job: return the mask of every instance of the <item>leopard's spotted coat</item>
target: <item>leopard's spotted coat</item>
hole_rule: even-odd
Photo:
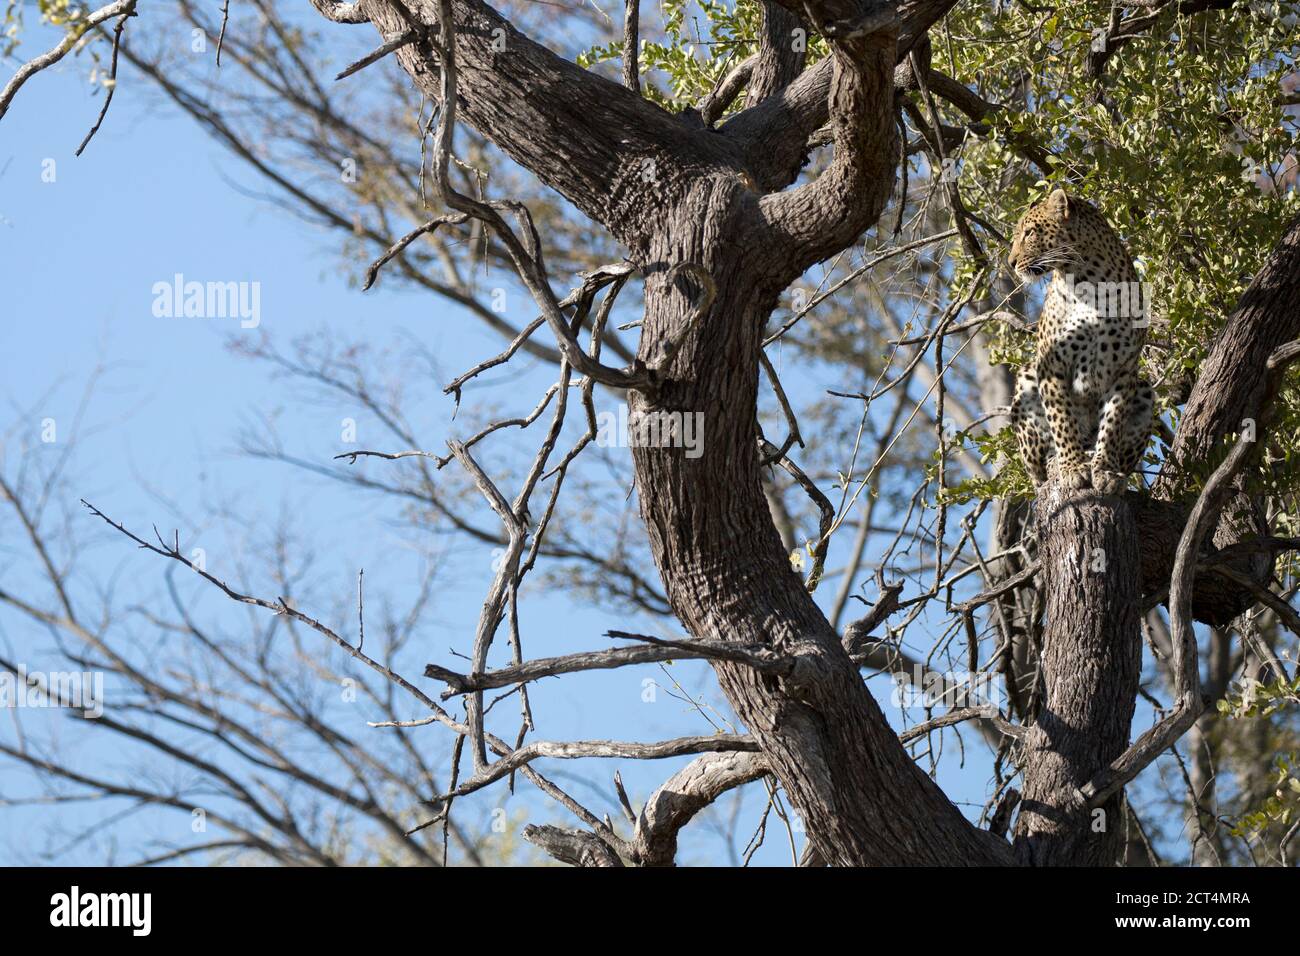
[[[1146,329],[1146,303],[1131,259],[1123,243],[1095,207],[1058,189],[1027,212],[1015,230],[1008,264],[1024,279],[1053,273],[1038,325],[1035,361],[1019,376],[1010,414],[1022,458],[1036,485],[1043,484],[1052,470],[1071,491],[1091,486],[1102,494],[1118,494],[1141,462],[1150,434],[1155,395],[1139,374],[1139,360]]]

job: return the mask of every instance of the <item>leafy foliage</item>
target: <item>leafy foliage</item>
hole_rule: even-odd
[[[1051,8],[959,6],[935,38],[934,65],[950,75],[975,82],[983,98],[1010,106],[993,115],[990,136],[967,141],[959,168],[959,186],[968,204],[985,220],[1010,227],[1027,205],[1058,184],[1096,204],[1126,240],[1153,299],[1156,322],[1146,369],[1168,408],[1194,373],[1220,325],[1300,204],[1295,187],[1296,113],[1281,97],[1296,80],[1294,4],[1264,9],[1243,3],[1231,10],[1187,16],[1163,11],[1151,31],[1114,51],[1100,77],[1092,76],[1088,62],[1111,10],[1107,3],[1073,2]],[[1014,142],[1029,142],[1050,155],[1050,169],[1002,182]],[[1288,462],[1294,459],[1295,430],[1280,430],[1276,437]]]
[[[1233,834],[1239,836],[1255,835],[1272,825],[1287,826],[1291,824],[1300,805],[1300,753],[1278,754],[1273,765],[1275,790],[1264,802],[1260,808],[1243,815],[1233,827]]]

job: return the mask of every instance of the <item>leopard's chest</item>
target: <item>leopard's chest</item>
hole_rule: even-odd
[[[1140,326],[1127,303],[1129,282],[1117,279],[1077,283],[1059,273],[1054,275],[1045,300],[1038,327],[1038,355],[1048,372],[1074,380],[1076,391],[1090,393],[1107,388],[1117,369],[1130,367],[1141,348]]]

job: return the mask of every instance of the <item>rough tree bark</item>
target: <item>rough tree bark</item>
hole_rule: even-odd
[[[1121,848],[1121,795],[1114,795],[1099,812],[1090,812],[1077,789],[1120,756],[1128,745],[1140,675],[1140,584],[1137,526],[1127,501],[1117,497],[1102,498],[1090,493],[1068,497],[1054,485],[1037,499],[1046,624],[1039,664],[1045,695],[1023,743],[1024,783],[1014,845],[1019,862],[1030,865],[1114,865]]]

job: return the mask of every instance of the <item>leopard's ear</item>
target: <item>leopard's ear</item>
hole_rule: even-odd
[[[1062,219],[1068,219],[1071,209],[1071,201],[1064,189],[1057,187],[1049,196],[1047,202],[1048,208],[1053,214],[1057,215]]]

